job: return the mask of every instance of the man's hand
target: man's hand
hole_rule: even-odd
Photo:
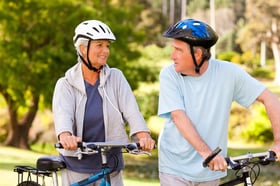
[[[216,155],[218,156],[214,156],[216,157],[212,159],[214,160],[210,161],[210,163],[208,165],[211,170],[216,171],[223,171],[223,172],[227,170],[227,163],[225,159],[222,155]]]
[[[276,153],[276,161],[280,161],[280,144],[277,144],[275,143],[270,150]]]

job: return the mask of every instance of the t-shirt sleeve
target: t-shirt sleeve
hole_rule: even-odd
[[[170,112],[176,110],[185,110],[184,105],[182,93],[181,88],[183,88],[179,86],[179,83],[180,79],[176,73],[171,71],[170,67],[163,69],[160,73],[160,78],[159,76],[160,81],[159,102],[158,111],[158,115],[165,118],[170,116]]]
[[[266,88],[263,84],[256,79],[254,78],[244,71],[240,69],[236,69],[239,70],[237,78],[236,79],[235,86],[236,86],[234,94],[234,100],[245,107],[249,107]]]

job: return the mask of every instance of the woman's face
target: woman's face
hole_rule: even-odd
[[[110,45],[110,41],[108,40],[91,40],[89,49],[88,54],[88,56],[92,66],[98,69],[99,68],[107,63],[107,59],[108,59],[110,52],[110,48],[109,50]],[[86,53],[87,47],[82,48],[84,49],[83,56],[86,61],[87,61],[87,55]]]

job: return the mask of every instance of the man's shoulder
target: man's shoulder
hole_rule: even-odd
[[[176,73],[175,69],[173,64],[170,64],[166,66],[161,69],[160,74],[165,73],[165,74],[168,73]]]
[[[230,71],[238,71],[242,69],[240,65],[239,67],[239,65],[229,61],[227,61],[216,59],[211,59],[210,61],[211,65],[215,68],[217,68],[227,71],[227,70]]]

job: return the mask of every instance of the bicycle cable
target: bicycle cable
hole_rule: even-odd
[[[248,164],[241,167],[245,168],[245,167],[249,169],[249,176],[251,180],[252,184],[254,184],[258,178],[260,174],[260,164],[259,166],[258,162],[252,162]],[[242,175],[242,170],[243,172],[242,168],[236,171],[235,172],[235,176],[238,177],[242,177],[239,175]]]

